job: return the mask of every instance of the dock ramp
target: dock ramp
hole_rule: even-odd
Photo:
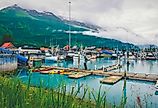
[[[123,76],[110,76],[108,77],[107,77],[101,80],[100,83],[110,84],[114,84],[123,78],[121,77]]]
[[[91,73],[85,73],[81,72],[77,72],[74,74],[70,74],[68,77],[70,78],[77,79],[91,75]]]

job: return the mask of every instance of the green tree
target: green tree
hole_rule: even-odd
[[[8,42],[12,42],[13,41],[12,36],[13,35],[8,34],[4,34],[6,35],[3,35],[2,39],[2,43]]]

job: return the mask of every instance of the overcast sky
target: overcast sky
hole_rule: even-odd
[[[71,0],[72,2],[72,18],[78,20],[87,22],[95,24],[101,26],[105,28],[109,27],[111,28],[118,27],[122,27],[126,28],[131,32],[133,32],[141,36],[135,36],[116,30],[118,32],[114,33],[100,33],[105,36],[107,35],[110,37],[118,39],[125,41],[126,40],[130,41],[134,43],[154,43],[158,45],[158,0]],[[15,4],[17,4],[22,7],[29,9],[35,9],[39,11],[50,11],[58,15],[67,17],[68,15],[68,1],[70,0],[0,0],[0,8],[2,8]]]

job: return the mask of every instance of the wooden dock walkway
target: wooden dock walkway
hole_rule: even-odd
[[[105,78],[100,81],[101,83],[110,84],[114,84],[123,78],[124,77],[118,76],[110,76],[106,78]]]
[[[74,74],[70,74],[68,77],[70,78],[77,79],[91,75],[91,73],[88,73],[78,72]]]
[[[102,70],[85,70],[73,68],[69,68],[57,67],[51,67],[54,69],[61,69],[66,71],[67,72],[71,72],[73,73],[69,75],[69,78],[79,78],[84,77],[89,75],[93,75],[108,76],[106,77],[113,76],[124,77],[124,73],[126,72],[115,72],[109,71],[111,72],[105,72]],[[138,80],[147,81],[151,81],[156,82],[158,79],[158,74],[153,74],[137,73],[133,73],[127,72],[126,75],[127,79]],[[75,73],[73,72],[78,73],[77,75],[73,74]],[[79,74],[80,72],[82,73],[86,73],[84,74]]]
[[[122,67],[120,64],[114,64],[116,65],[109,66],[104,68],[103,66],[103,69],[99,69],[104,71],[105,72],[106,72],[118,69]]]
[[[152,74],[138,73],[127,73],[126,75],[127,79],[135,80],[150,81],[156,82],[158,79],[158,74]],[[93,73],[94,75],[109,76],[120,76],[124,77],[124,72],[106,72],[98,71],[94,71]]]

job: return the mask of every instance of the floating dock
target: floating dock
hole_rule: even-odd
[[[108,76],[113,76],[124,77],[125,73],[126,73],[126,78],[129,79],[136,80],[149,81],[156,82],[158,80],[158,76],[157,74],[153,74],[149,73],[148,74],[144,73],[139,73],[141,72],[135,73],[125,72],[115,72],[109,71],[111,72],[105,72],[102,70],[85,70],[73,68],[69,68],[57,67],[50,67],[48,68],[55,69],[61,69],[65,71],[65,72],[72,72],[72,75],[71,73],[69,74],[69,78],[75,78],[75,79],[83,77],[90,75],[94,75],[105,76],[110,77]],[[77,74],[74,74],[75,71]]]
[[[101,83],[110,84],[114,84],[123,78],[124,77],[118,76],[110,76],[106,78],[105,78],[100,81]]]
[[[50,71],[41,71],[40,74],[48,74],[53,70],[48,70]]]
[[[68,77],[70,78],[77,79],[91,75],[91,73],[88,73],[78,72],[74,74],[70,74]]]
[[[104,71],[105,72],[106,72],[118,69],[122,67],[121,65],[117,64],[115,65],[114,65],[107,67],[103,69]]]

